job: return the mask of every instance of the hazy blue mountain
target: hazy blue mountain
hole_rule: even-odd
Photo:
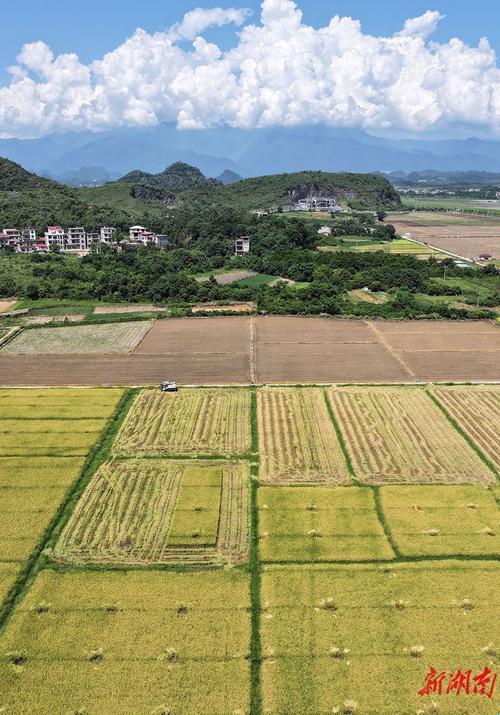
[[[236,173],[230,170],[226,169],[225,171],[220,174],[216,179],[226,185],[238,182],[243,178]]]
[[[112,175],[123,175],[135,169],[151,173],[161,172],[165,166],[180,161],[198,167],[205,176],[215,177],[227,170],[245,177],[307,169],[329,171],[379,172],[446,171],[479,171],[500,172],[500,142],[475,138],[442,140],[391,139],[376,137],[357,129],[327,127],[322,125],[291,127],[276,127],[250,130],[222,127],[204,130],[178,131],[174,124],[164,123],[152,128],[122,128],[99,133],[88,132],[55,134],[32,140],[0,139],[0,154],[21,164],[29,170],[59,178],[68,172],[78,171],[83,167],[101,167]]]

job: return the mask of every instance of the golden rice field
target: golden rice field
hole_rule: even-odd
[[[414,387],[337,387],[329,389],[329,398],[342,432],[357,478],[361,481],[374,485],[397,483],[476,483],[491,484],[495,482],[495,477],[422,388]]]
[[[250,628],[248,575],[238,570],[188,573],[154,571],[102,572],[83,571],[62,573],[46,570],[39,574],[24,600],[18,605],[0,641],[0,703],[7,713],[73,714],[80,713],[115,715],[126,713],[208,713],[219,715],[249,712],[250,674],[249,654]],[[13,664],[16,654],[22,658],[22,665]]]
[[[500,680],[491,699],[483,695],[419,696],[431,665],[446,678],[458,670],[498,672],[498,585],[500,573],[500,488],[491,465],[498,465],[498,387],[484,386],[408,387],[257,387],[255,401],[249,388],[191,388],[172,395],[146,389],[120,403],[124,390],[0,390],[0,713],[54,715],[206,715],[495,715],[500,712]],[[488,458],[483,462],[474,445]]]
[[[204,389],[184,389],[178,393],[166,394],[159,391],[144,390],[139,394],[120,431],[113,449],[115,454],[173,454],[177,455],[192,454],[201,454],[230,456],[244,454],[250,451],[251,445],[250,410],[250,391],[246,389],[230,388],[208,388]]]
[[[261,460],[260,477],[264,482],[277,483],[326,483],[341,484],[350,482],[345,461],[326,403],[323,388],[265,387],[257,391],[257,411]]]
[[[437,387],[433,389],[433,393],[452,417],[482,451],[499,472],[500,470],[499,437],[500,433],[500,385],[478,385],[474,386],[457,386]]]
[[[371,489],[356,487],[297,487],[273,486],[260,488],[258,492],[259,524],[259,542],[260,556],[263,561],[276,562],[298,561],[303,562],[326,561],[360,561],[377,559],[390,560],[395,556],[377,516],[373,493]]]
[[[127,459],[104,463],[95,474],[81,497],[54,550],[53,557],[59,561],[73,563],[156,564],[173,563],[236,563],[246,558],[248,547],[249,512],[248,493],[248,466],[244,463],[179,461],[155,459]]]
[[[497,597],[500,568],[498,562],[467,562],[450,560],[408,564],[315,566],[307,567],[266,567],[262,575],[262,599],[263,617],[261,623],[263,712],[275,715],[287,713],[298,715],[345,713],[377,715],[448,714],[490,715],[498,712],[498,697],[489,700],[486,696],[418,696],[431,665],[441,673],[471,668],[474,675],[488,665],[495,672],[496,651],[494,643],[498,637]],[[437,700],[437,709],[432,709],[432,702]]]
[[[407,557],[422,556],[464,555],[469,556],[498,556],[500,552],[500,514],[493,493],[481,486],[417,486],[388,486],[380,489],[380,499],[386,522],[401,554]]]

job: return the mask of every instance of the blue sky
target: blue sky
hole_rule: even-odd
[[[0,66],[2,70],[13,63],[24,42],[44,40],[56,54],[63,52],[76,52],[85,63],[101,56],[118,45],[140,25],[149,32],[164,30],[182,17],[184,13],[197,7],[249,7],[257,18],[260,4],[257,0],[240,1],[234,0],[17,0],[2,3],[2,40],[0,44]],[[389,35],[398,30],[407,18],[420,15],[429,9],[437,10],[446,15],[434,37],[441,42],[455,36],[474,46],[485,34],[500,57],[500,1],[494,0],[378,0],[300,0],[300,6],[304,13],[304,21],[317,27],[323,25],[335,14],[348,15],[360,20],[365,32],[378,35]],[[230,46],[234,40],[234,28],[229,27],[208,31],[205,37],[219,43],[221,47]]]
[[[182,129],[227,125],[247,128],[315,123],[363,128],[369,131],[412,136],[500,135],[500,0],[293,0],[36,0],[4,0],[2,10],[2,40],[0,44],[0,137],[28,137],[61,130],[101,130],[123,126],[152,126],[162,121],[175,122]],[[329,23],[335,15],[343,19]]]

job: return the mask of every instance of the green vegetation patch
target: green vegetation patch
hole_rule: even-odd
[[[121,324],[89,325],[66,327],[32,329],[21,332],[10,341],[2,348],[2,352],[20,354],[101,353],[117,353],[130,352],[140,341],[151,327],[151,323],[147,321],[131,322]]]
[[[497,586],[500,570],[498,562],[464,562],[443,561],[413,564],[355,565],[312,567],[266,567],[262,575],[262,684],[264,712],[276,714],[363,713],[386,715],[436,712],[428,709],[436,698],[417,695],[432,664],[439,672],[470,668],[477,674],[487,665],[495,671],[495,650],[492,642],[492,626],[496,621]],[[460,700],[465,709],[459,711],[488,715],[499,710],[486,696]],[[439,698],[439,713],[457,713],[457,697]]]
[[[166,712],[223,714],[249,711],[249,669],[250,625],[248,576],[241,572],[169,573],[152,571],[64,573],[49,570],[41,573],[9,622],[0,645],[0,701],[7,711],[22,712],[28,702],[33,712],[104,712],[112,714],[127,712],[161,713]],[[21,666],[15,665],[10,654],[21,653],[24,661]]]
[[[18,568],[16,564],[8,563],[0,563],[0,604],[7,594],[16,579],[17,573]]]
[[[399,551],[405,556],[427,556],[450,555],[481,556],[500,555],[500,527],[499,512],[493,494],[482,486],[391,486],[380,488],[380,499],[385,518]]]
[[[373,494],[370,489],[355,487],[336,488],[332,487],[280,487],[261,487],[258,493],[260,552],[262,560],[273,562],[300,561],[310,562],[319,561],[357,561],[377,559],[389,560],[395,557],[377,516]]]

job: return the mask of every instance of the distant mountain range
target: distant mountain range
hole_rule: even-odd
[[[0,139],[0,154],[37,173],[74,185],[103,183],[138,169],[143,172],[158,173],[174,162],[184,162],[196,167],[207,177],[220,177],[225,184],[226,171],[241,177],[300,171],[307,169],[328,171],[377,172],[473,171],[500,172],[500,142],[478,139],[423,140],[389,139],[373,136],[361,130],[326,127],[322,125],[268,128],[248,130],[225,127],[211,129],[178,131],[173,124],[164,123],[152,128],[125,128],[99,133],[92,132],[53,134],[37,139]]]

